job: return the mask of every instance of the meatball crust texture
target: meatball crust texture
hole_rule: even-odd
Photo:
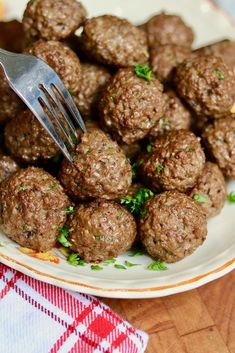
[[[116,142],[112,141],[109,136],[105,134],[102,130],[94,128],[90,128],[87,133],[82,136],[81,141],[77,146],[73,153],[74,163],[72,164],[66,160],[62,163],[62,167],[59,174],[59,178],[68,193],[73,197],[81,199],[94,198],[115,199],[127,192],[132,180],[132,170],[129,162],[121,149]]]
[[[137,64],[145,64],[149,58],[146,33],[145,33],[124,19],[109,15],[103,15],[105,16],[94,17],[85,21],[83,32],[81,38],[81,42],[82,48],[89,58],[97,60],[98,62],[116,67],[128,67]]]
[[[2,182],[20,169],[20,168],[16,162],[10,157],[5,155],[2,155],[0,152],[0,183]]]
[[[152,17],[146,24],[145,28],[147,32],[148,41],[150,48],[159,46],[160,45],[166,45],[170,44],[180,46],[191,47],[194,37],[192,29],[186,25],[182,19],[178,16],[174,15],[168,15],[163,12],[159,14]]]
[[[79,91],[80,87],[81,79],[81,67],[79,59],[75,53],[68,47],[64,44],[60,42],[51,40],[52,41],[48,41],[40,40],[35,42],[24,51],[39,58],[47,62],[49,66],[53,68],[59,76],[63,82],[69,90],[71,94],[75,94]]]
[[[140,221],[140,236],[142,242],[150,256],[163,260],[170,263],[178,261],[194,252],[205,240],[207,233],[207,229],[206,218],[200,206],[189,197],[176,191],[168,191],[154,197],[145,204],[146,214]]]
[[[32,0],[29,1],[23,16],[23,22],[26,34],[30,38],[35,39],[42,38],[46,40],[55,40],[64,39],[70,36],[82,25],[85,20],[87,13],[85,9],[81,3],[74,0]]]
[[[231,70],[224,63],[221,58],[219,58],[212,56],[200,56],[187,59],[177,67],[176,71],[175,82],[178,93],[191,107],[198,115],[203,115],[215,118],[219,118],[230,114],[235,101],[235,76]]]
[[[165,112],[163,116],[155,125],[150,131],[149,136],[150,138],[154,138],[159,135],[162,135],[170,131],[175,130],[189,130],[191,125],[191,117],[192,119],[191,113],[185,106],[181,100],[177,96],[174,91],[168,90],[165,95],[166,99],[166,107]]]
[[[205,162],[205,155],[200,144],[200,140],[191,132],[183,130],[171,131],[165,136],[161,136],[151,143],[152,150],[144,155],[140,167],[140,172],[143,182],[154,190],[177,190],[183,192],[191,188],[196,184],[197,178],[201,175]]]
[[[80,84],[79,91],[73,98],[82,116],[87,119],[96,114],[97,114],[96,109],[101,90],[105,87],[111,76],[110,71],[106,67],[89,63],[81,63],[81,80]]]
[[[117,256],[130,249],[136,237],[136,223],[131,213],[121,206],[111,201],[103,200],[98,199],[88,204],[78,206],[75,210],[68,223],[69,232],[73,250],[79,253],[82,258],[86,261],[103,261]]]
[[[59,151],[59,147],[55,143],[51,137],[37,119],[31,112],[30,110],[25,110],[13,119],[6,125],[4,133],[5,140],[5,144],[11,155],[20,160],[29,163],[34,163],[41,159],[48,159],[54,156]]]
[[[220,213],[223,207],[226,200],[226,196],[227,194],[226,189],[226,185],[224,177],[222,173],[216,164],[210,162],[206,162],[204,169],[202,173],[197,181],[197,183],[193,189],[191,190],[190,195],[194,200],[196,196],[200,196],[204,197],[205,201],[199,203],[203,211],[207,218],[212,217]]]
[[[66,210],[69,205],[69,200],[58,181],[46,172],[38,168],[30,167],[16,173],[8,179],[3,182],[0,187],[0,202],[1,206],[0,215],[0,228],[7,236],[21,245],[21,246],[31,248],[37,251],[45,251],[49,250],[55,245],[59,230],[64,224],[66,220]]]
[[[218,165],[224,174],[228,177],[235,179],[235,119],[231,117],[219,119],[208,125],[205,129],[203,133],[203,138],[205,142],[206,147],[211,156]]]
[[[163,80],[171,81],[173,74],[175,68],[182,62],[191,55],[191,49],[187,47],[183,46],[169,44],[167,45],[161,45],[154,47],[150,49],[150,65],[154,73],[156,73],[159,78]]]
[[[163,86],[156,78],[152,77],[150,81],[137,77],[132,69],[120,69],[110,82],[104,91],[100,103],[99,108],[101,120],[104,125],[112,134],[114,138],[127,144],[130,144],[144,138],[157,121],[162,117],[165,109],[165,99],[163,93]]]

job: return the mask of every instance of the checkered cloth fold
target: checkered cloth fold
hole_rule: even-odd
[[[134,328],[94,297],[87,295],[65,290],[39,281],[31,278],[0,263],[0,352],[5,353],[99,353],[141,353],[145,351],[147,344],[148,338],[147,334]]]

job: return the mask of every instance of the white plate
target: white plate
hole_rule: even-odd
[[[101,296],[125,298],[143,298],[163,296],[192,289],[224,275],[235,268],[235,236],[234,232],[235,226],[235,205],[226,204],[221,214],[208,222],[208,236],[204,244],[194,254],[175,264],[169,265],[169,270],[160,272],[150,271],[145,268],[151,261],[150,257],[144,256],[131,258],[126,255],[120,257],[117,263],[123,263],[125,259],[142,265],[125,270],[117,270],[111,264],[102,271],[92,271],[89,265],[77,268],[70,265],[62,258],[59,264],[41,261],[30,257],[19,252],[18,245],[8,239],[4,235],[0,235],[0,243],[5,244],[0,249],[0,261],[32,277],[69,289]],[[180,14],[194,29],[197,35],[195,46],[200,45],[226,37],[235,38],[234,29],[228,18],[224,16],[222,12],[218,11],[206,0],[137,0],[85,0],[90,16],[106,13],[111,13],[128,18],[135,23],[141,23],[153,13],[163,9],[170,12]],[[21,16],[25,4],[25,0],[8,0],[7,4],[9,7],[8,16]],[[235,182],[229,182],[229,190],[235,190]]]

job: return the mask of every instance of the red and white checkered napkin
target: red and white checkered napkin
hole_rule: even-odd
[[[5,353],[127,353],[140,353],[144,352],[148,341],[148,335],[141,331],[135,329],[128,323],[122,319],[94,297],[87,295],[65,290],[33,279],[0,263],[0,352]]]

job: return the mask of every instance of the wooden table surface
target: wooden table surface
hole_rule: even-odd
[[[101,299],[114,310],[136,327],[149,333],[150,339],[146,353],[235,353],[235,270],[233,272],[218,280],[212,282],[202,287],[191,291],[162,298],[137,300]]]

